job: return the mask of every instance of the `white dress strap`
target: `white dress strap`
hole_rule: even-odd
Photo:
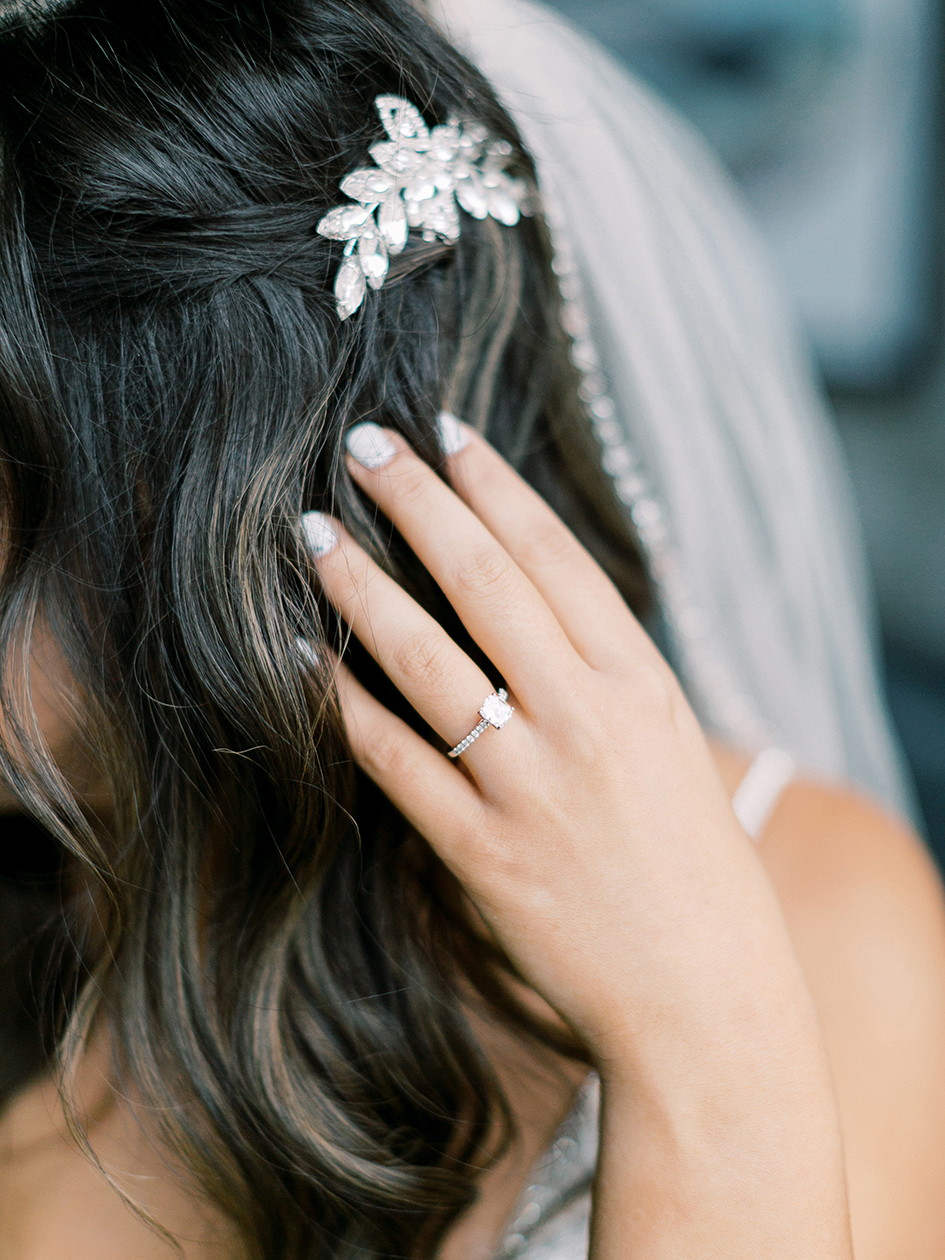
[[[733,797],[732,803],[737,819],[749,836],[755,841],[759,840],[784,791],[796,774],[796,762],[791,753],[781,748],[768,747],[757,755],[746,772]]]

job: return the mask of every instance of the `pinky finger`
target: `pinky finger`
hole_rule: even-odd
[[[483,802],[475,788],[458,769],[406,724],[388,710],[339,662],[337,666],[337,687],[349,741],[357,763],[445,860],[449,861],[456,846],[470,828],[478,828],[483,812]]]

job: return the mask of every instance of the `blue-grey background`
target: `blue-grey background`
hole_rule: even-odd
[[[879,600],[890,705],[915,776],[931,844],[945,864],[945,355],[943,215],[943,0],[549,0],[674,103],[704,133],[740,184],[809,336],[834,405],[856,488]]]

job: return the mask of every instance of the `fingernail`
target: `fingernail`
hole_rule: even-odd
[[[441,411],[438,418],[438,425],[440,445],[444,453],[448,456],[455,455],[467,446],[469,442],[468,432],[455,415],[446,411]]]
[[[345,438],[346,447],[351,456],[365,467],[372,469],[382,467],[391,461],[397,453],[396,448],[379,425],[368,422],[357,425],[349,430]]]
[[[295,640],[295,645],[298,653],[310,667],[317,668],[319,664],[319,659],[318,654],[310,642],[299,635]]]
[[[317,558],[329,553],[338,544],[338,536],[329,517],[319,511],[310,511],[303,514],[301,518],[301,524],[305,539],[311,551]]]

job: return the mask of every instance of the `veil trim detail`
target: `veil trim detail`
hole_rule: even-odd
[[[699,694],[710,723],[747,749],[763,748],[778,738],[773,725],[764,719],[750,695],[739,690],[712,649],[709,616],[698,601],[672,530],[671,518],[634,449],[627,432],[617,418],[617,407],[609,392],[605,370],[593,338],[583,282],[560,211],[543,188],[543,207],[554,250],[554,268],[561,297],[561,322],[571,342],[570,359],[581,378],[580,397],[601,450],[601,465],[612,481],[618,502],[626,509],[643,548],[646,565],[663,610],[679,668]]]

